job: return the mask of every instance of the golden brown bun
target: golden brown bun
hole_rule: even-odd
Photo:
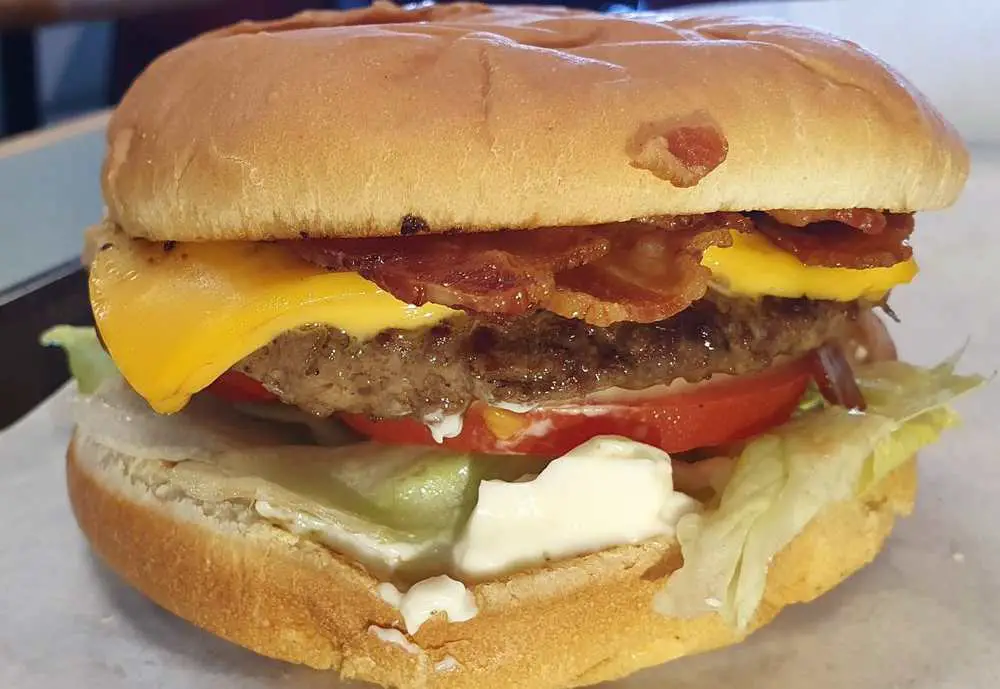
[[[398,613],[376,594],[376,580],[332,551],[260,521],[245,507],[220,512],[176,496],[147,473],[142,481],[125,473],[133,460],[77,436],[68,450],[69,496],[79,524],[97,552],[115,571],[161,606],[218,635],[265,655],[318,668],[335,668],[345,676],[400,688],[497,689],[514,686],[543,689],[589,684],[620,677],[647,666],[737,642],[742,638],[715,615],[686,620],[666,618],[653,611],[652,598],[680,562],[676,545],[662,540],[616,548],[472,587],[480,613],[470,621],[456,625],[436,617],[423,625],[412,640],[423,649],[415,654],[375,637],[369,626],[404,628]],[[769,621],[786,605],[812,600],[873,559],[892,528],[895,516],[912,510],[916,486],[915,463],[911,460],[862,497],[826,508],[774,561],[755,628]],[[458,663],[450,672],[434,668],[449,655]]]
[[[731,19],[667,19],[665,15],[608,16],[579,11],[456,4],[405,10],[386,3],[347,12],[309,12],[280,22],[244,23],[194,40],[155,61],[130,89],[110,122],[103,187],[110,218],[131,234],[165,241],[395,235],[402,233],[591,224],[654,216],[733,210],[868,208],[908,211],[942,207],[954,201],[967,176],[968,158],[957,134],[915,88],[873,56],[850,43],[808,29]],[[683,142],[685,131],[728,145],[725,161],[713,168],[722,149],[709,144],[704,156]]]

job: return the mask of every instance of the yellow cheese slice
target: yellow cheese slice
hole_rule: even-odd
[[[733,246],[724,248],[711,247],[703,255],[702,264],[712,271],[714,281],[728,292],[741,296],[756,297],[768,295],[790,298],[805,297],[818,300],[851,301],[858,299],[879,300],[894,286],[910,282],[919,270],[913,259],[890,266],[859,270],[805,265],[793,255],[779,248],[760,235],[733,233]]]
[[[181,410],[192,394],[207,386],[239,360],[273,340],[280,333],[307,324],[328,324],[364,340],[387,328],[418,328],[460,313],[440,305],[415,306],[404,303],[357,274],[329,272],[299,259],[284,247],[266,243],[230,242],[177,244],[167,252],[162,244],[130,239],[109,231],[90,268],[90,294],[97,327],[108,351],[126,380],[158,412],[169,413]]]

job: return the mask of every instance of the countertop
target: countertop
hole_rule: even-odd
[[[994,689],[1000,685],[1000,528],[998,437],[996,410],[1000,408],[1000,386],[995,381],[958,403],[966,424],[920,455],[921,488],[915,514],[901,523],[877,562],[813,604],[795,607],[741,645],[644,671],[612,686],[616,689],[723,689],[735,686],[798,689]],[[8,525],[0,540],[0,686],[22,689],[177,687],[188,689],[330,689],[338,685],[333,676],[261,658],[206,634],[162,611],[126,586],[94,557],[74,525],[65,494],[63,456],[70,429],[65,391],[0,436],[0,522]],[[903,321],[892,328],[904,358],[923,364],[938,361],[969,341],[961,369],[989,373],[1000,363],[1000,310],[998,304],[1000,249],[989,209],[1000,186],[1000,154],[979,153],[965,196],[953,210],[920,216],[914,242],[923,271],[915,283],[894,292],[893,306]]]

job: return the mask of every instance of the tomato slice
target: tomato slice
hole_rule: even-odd
[[[276,396],[266,390],[262,384],[244,374],[230,370],[221,376],[208,387],[206,391],[218,397],[234,403],[245,402],[268,402],[276,400]]]
[[[444,439],[441,445],[455,450],[505,454],[561,455],[597,435],[620,435],[674,452],[721,445],[754,436],[787,420],[796,408],[811,379],[810,361],[806,358],[772,368],[762,373],[698,385],[659,397],[617,402],[552,406],[518,414],[477,404],[471,407],[465,416],[461,433],[455,437]],[[363,415],[346,414],[341,417],[351,427],[378,442],[401,444],[436,444],[428,428],[421,422],[412,418],[375,420]]]

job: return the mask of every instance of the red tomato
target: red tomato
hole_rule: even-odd
[[[596,435],[620,435],[674,452],[721,445],[753,436],[787,420],[795,409],[811,379],[810,364],[806,359],[772,368],[763,373],[703,384],[661,397],[630,401],[547,407],[520,414],[492,409],[483,405],[473,405],[465,416],[461,433],[457,437],[444,439],[442,445],[456,450],[506,454],[561,455]],[[379,442],[402,444],[436,444],[426,426],[418,420],[407,418],[376,421],[364,415],[344,414],[343,419],[349,426]]]
[[[265,389],[261,383],[241,373],[230,370],[223,374],[206,389],[211,394],[231,402],[268,402],[277,399],[274,395]]]

